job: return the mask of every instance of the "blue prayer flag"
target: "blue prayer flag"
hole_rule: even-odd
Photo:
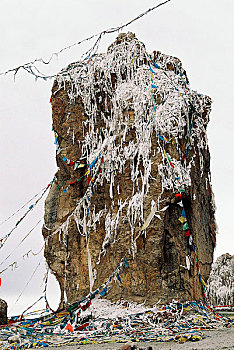
[[[159,139],[161,139],[163,141],[164,140],[162,136],[159,134],[158,135]]]
[[[127,260],[126,259],[125,257],[124,259],[124,265],[127,269],[129,266],[129,264]]]
[[[154,65],[154,67],[159,69],[160,68],[156,63],[152,64]]]

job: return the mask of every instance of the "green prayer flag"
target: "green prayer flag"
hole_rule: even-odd
[[[188,230],[189,228],[188,222],[186,222],[183,226],[183,230]]]

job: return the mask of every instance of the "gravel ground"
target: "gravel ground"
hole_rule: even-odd
[[[176,350],[178,349],[183,350],[210,349],[208,350],[234,349],[234,327],[229,329],[224,329],[208,331],[204,331],[206,338],[201,340],[197,342],[186,342],[182,344],[177,343],[173,342],[167,342],[159,343],[155,342],[147,343],[149,342],[141,343],[135,343],[138,348],[147,348],[148,346],[152,346],[153,350],[161,350],[159,349],[168,350]],[[45,349],[52,350],[58,349],[63,350],[75,350],[79,349],[84,350],[94,350],[98,349],[109,350],[121,349],[124,344],[116,343],[109,344],[96,344],[69,346],[52,347],[48,347]]]

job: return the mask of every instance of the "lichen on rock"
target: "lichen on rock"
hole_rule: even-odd
[[[101,286],[109,289],[111,281],[115,280],[106,297],[115,300],[123,298],[139,302],[154,303],[159,299],[165,300],[173,298],[188,299],[198,299],[202,297],[201,279],[206,282],[213,259],[216,232],[213,197],[210,181],[210,159],[206,136],[206,129],[211,108],[211,99],[191,90],[186,73],[178,59],[155,51],[149,56],[144,45],[131,33],[121,34],[105,53],[95,55],[86,60],[71,64],[57,75],[52,91],[53,128],[56,136],[58,170],[56,180],[46,201],[43,234],[46,242],[45,255],[48,265],[59,281],[63,300],[64,294],[72,302]],[[180,220],[182,209],[186,215]],[[185,235],[184,227],[188,228]]]

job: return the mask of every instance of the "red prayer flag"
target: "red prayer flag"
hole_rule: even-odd
[[[176,196],[174,197],[182,199],[182,197],[180,193],[178,193],[174,195]]]
[[[52,103],[52,94],[50,98],[50,103]]]
[[[75,162],[74,161],[70,161],[70,166],[73,166]]]
[[[75,329],[80,331],[87,327],[89,324],[90,323],[86,323],[82,325],[77,328],[78,329]]]
[[[73,328],[71,324],[68,322],[65,328],[65,329],[71,331],[69,332],[73,332]]]
[[[189,230],[185,232],[185,237],[189,237],[191,235],[190,230]]]
[[[88,178],[88,185],[90,183],[91,179],[91,175],[89,173]]]

